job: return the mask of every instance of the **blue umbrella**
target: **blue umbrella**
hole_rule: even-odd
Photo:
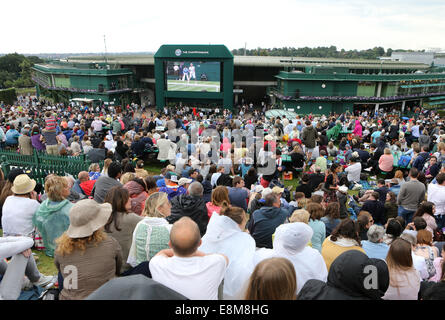
[[[408,120],[410,118],[406,117],[402,117],[403,120]]]

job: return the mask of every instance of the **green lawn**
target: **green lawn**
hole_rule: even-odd
[[[38,258],[37,262],[37,266],[39,270],[42,274],[49,275],[56,275],[58,272],[56,267],[54,264],[54,258],[49,257],[44,253],[46,252],[42,251],[33,250],[33,252],[37,254]]]

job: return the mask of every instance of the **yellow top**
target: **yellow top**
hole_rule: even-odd
[[[341,246],[330,240],[330,235],[329,237],[325,239],[322,245],[321,253],[326,264],[328,272],[329,272],[330,267],[333,262],[338,256],[347,251],[352,250],[358,250],[366,254],[364,250],[359,246],[355,245],[349,246]],[[345,240],[348,241],[349,243],[349,240]]]

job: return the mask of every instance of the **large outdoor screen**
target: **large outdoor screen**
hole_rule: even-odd
[[[220,85],[221,63],[219,62],[180,61],[169,61],[166,65],[166,71],[167,91],[184,91],[207,92],[220,92]]]

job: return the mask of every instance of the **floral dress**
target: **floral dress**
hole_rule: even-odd
[[[338,176],[331,173],[327,177],[325,182],[324,191],[324,202],[327,203],[333,202],[337,202],[336,190],[332,189],[329,188],[338,184]]]

